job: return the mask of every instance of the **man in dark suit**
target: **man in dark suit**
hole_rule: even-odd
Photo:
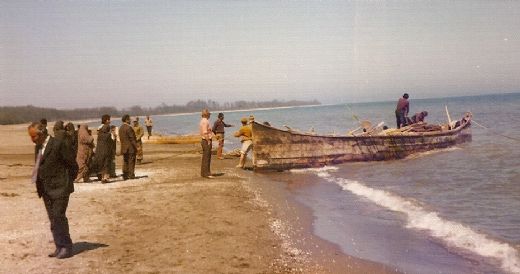
[[[70,194],[74,191],[73,181],[71,179],[77,175],[72,173],[77,172],[77,165],[73,151],[63,140],[59,140],[48,135],[43,125],[38,122],[34,122],[28,128],[28,133],[35,145],[35,165],[32,176],[32,182],[36,184],[38,196],[43,199],[51,226],[51,230],[56,248],[54,252],[48,255],[60,259],[68,258],[72,256],[72,243],[69,232],[68,220],[66,214]]]
[[[119,134],[121,145],[121,153],[123,156],[124,161],[123,164],[123,180],[131,179],[135,179],[135,169],[137,146],[136,137],[135,133],[133,129],[130,125],[130,116],[126,113],[122,118],[122,124],[119,130]]]

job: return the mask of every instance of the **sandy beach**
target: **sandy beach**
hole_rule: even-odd
[[[287,199],[281,186],[259,181],[260,176],[249,170],[236,169],[237,158],[220,159],[212,158],[212,171],[221,175],[214,179],[200,178],[200,144],[162,144],[144,143],[144,163],[135,167],[137,179],[124,182],[120,176],[108,185],[99,182],[75,184],[75,191],[71,196],[67,212],[75,257],[63,260],[46,257],[54,247],[43,202],[38,198],[30,179],[34,158],[34,146],[25,132],[27,125],[0,126],[0,219],[0,273],[251,273],[394,273],[386,266],[351,257],[340,252],[338,248],[312,235],[312,218],[307,209]],[[122,156],[117,156],[117,173],[121,173]]]

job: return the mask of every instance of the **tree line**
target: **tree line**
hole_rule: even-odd
[[[184,105],[168,105],[164,103],[155,107],[143,107],[136,105],[128,108],[118,109],[114,107],[81,108],[69,109],[44,108],[30,105],[24,106],[4,106],[0,107],[0,125],[27,123],[33,121],[38,121],[42,118],[46,118],[48,121],[65,120],[63,121],[93,119],[98,118],[107,113],[113,117],[120,117],[125,114],[129,114],[132,116],[140,116],[179,113],[192,112],[196,112],[206,108],[213,112],[217,111],[281,107],[311,105],[317,105],[321,104],[317,100],[307,101],[296,100],[284,101],[277,100],[256,102],[257,101],[241,101],[221,103],[211,100],[198,100],[191,101]]]

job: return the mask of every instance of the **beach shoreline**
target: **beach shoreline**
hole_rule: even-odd
[[[92,183],[76,184],[67,211],[75,256],[66,260],[48,259],[47,254],[54,248],[44,207],[29,179],[34,159],[32,144],[26,132],[27,124],[0,126],[0,206],[4,209],[0,216],[4,220],[0,234],[0,273],[89,273],[94,269],[102,273],[154,272],[211,273],[341,273],[348,269],[350,273],[389,273],[386,267],[343,255],[338,248],[312,235],[312,213],[290,200],[283,191],[283,186],[268,181],[259,174],[234,168],[237,159],[212,160],[212,171],[223,175],[211,180],[200,178],[200,144],[160,144],[144,143],[144,163],[136,167],[137,180],[123,181],[120,177],[110,184]],[[117,156],[117,170],[119,175],[122,157]]]
[[[281,226],[275,231],[280,238],[285,239],[285,243],[287,248],[286,252],[291,256],[296,257],[299,262],[303,262],[306,266],[312,269],[309,273],[400,273],[398,270],[386,265],[355,257],[344,253],[339,246],[321,238],[314,233],[313,224],[315,217],[311,208],[296,200],[294,194],[291,189],[293,187],[301,187],[300,182],[295,183],[298,186],[291,186],[286,183],[268,178],[270,172],[263,172],[250,175],[253,183],[256,187],[261,188],[264,197],[270,205],[275,215],[273,223],[277,223]]]

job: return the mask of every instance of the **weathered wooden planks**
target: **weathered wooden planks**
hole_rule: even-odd
[[[448,147],[471,140],[470,120],[455,130],[444,131],[413,133],[408,133],[401,135],[351,136],[323,136],[292,132],[256,123],[253,123],[253,163],[255,170],[263,170],[267,169],[282,170],[294,168],[316,167],[353,161],[378,161],[404,158],[410,154]]]

